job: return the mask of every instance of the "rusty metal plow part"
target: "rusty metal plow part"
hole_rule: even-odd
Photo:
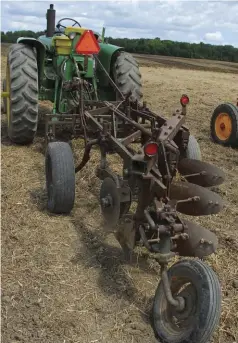
[[[108,232],[116,232],[119,220],[122,216],[128,212],[131,202],[131,195],[130,188],[124,185],[122,187],[119,180],[113,175],[105,177],[101,185],[100,193],[100,197],[101,211],[104,218],[104,229]],[[115,177],[113,180],[113,176]]]
[[[134,227],[133,215],[131,214],[125,214],[119,221],[117,231],[115,232],[115,236],[122,248],[126,258],[130,258],[135,247],[136,240],[135,235],[136,237],[136,231]]]
[[[170,197],[171,201],[177,201],[177,211],[184,214],[194,216],[198,216],[216,214],[220,212],[223,209],[224,205],[223,199],[217,194],[213,192],[208,189],[202,187],[188,182],[175,182],[171,184],[170,193]]]
[[[106,177],[102,183],[100,191],[100,201],[102,214],[105,222],[104,225],[107,232],[113,231],[113,229],[116,225],[118,222],[120,215],[120,195],[116,184],[110,177]]]
[[[197,160],[190,159],[186,158],[184,158],[178,162],[178,170],[181,175],[189,182],[203,187],[208,187],[217,186],[223,183],[225,179],[225,173],[219,168],[209,163]]]
[[[176,240],[176,236],[173,241],[175,244],[175,249],[172,251],[178,252],[180,256],[198,257],[201,258],[208,256],[215,252],[218,246],[218,239],[216,235],[212,232],[205,228],[193,222],[187,220],[183,220],[184,228],[184,235],[180,235]]]

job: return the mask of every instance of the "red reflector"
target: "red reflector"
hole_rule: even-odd
[[[76,45],[75,48],[76,53],[81,54],[86,54],[84,55],[92,54],[96,54],[100,51],[100,47],[92,31],[90,30],[85,30]]]
[[[180,100],[181,105],[185,106],[186,105],[189,103],[189,97],[186,95],[182,95],[181,99]]]
[[[144,148],[144,153],[148,156],[150,157],[156,155],[158,151],[158,146],[157,144],[152,142],[153,143],[147,143]]]

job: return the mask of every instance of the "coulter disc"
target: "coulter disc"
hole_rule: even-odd
[[[103,180],[100,191],[100,197],[101,211],[105,221],[106,227],[105,227],[107,231],[109,231],[114,228],[117,224],[119,220],[120,214],[120,190],[117,188],[116,183],[110,178],[108,177]]]

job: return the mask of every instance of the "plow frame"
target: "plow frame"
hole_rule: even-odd
[[[139,201],[135,215],[130,219],[133,226],[132,241],[128,243],[130,247],[134,247],[134,240],[138,233],[142,233],[144,245],[152,252],[156,252],[158,248],[153,248],[154,243],[161,241],[159,236],[183,232],[183,226],[176,213],[176,203],[170,204],[169,199],[170,184],[177,171],[177,164],[187,147],[189,136],[189,131],[184,125],[186,113],[186,105],[174,112],[171,118],[167,120],[146,108],[146,104],[130,103],[129,99],[116,102],[86,101],[78,107],[79,113],[69,114],[45,114],[45,138],[48,143],[56,140],[56,126],[71,126],[73,138],[83,137],[85,145],[82,159],[75,169],[75,173],[80,172],[90,159],[90,153],[93,146],[98,146],[101,154],[101,160],[96,172],[97,177],[101,180],[109,177],[114,180],[121,194],[127,193],[127,196],[121,197],[121,203],[130,202],[132,198]],[[159,171],[156,157],[149,157],[144,154],[143,147],[150,142],[155,142],[163,155],[164,164],[162,168],[163,172]],[[122,178],[111,171],[106,158],[108,153],[116,153],[123,161],[123,175]],[[154,223],[148,210],[152,202],[157,213],[157,217],[161,217],[162,212],[163,221],[169,218],[167,227],[163,224],[160,228]],[[157,238],[148,242],[142,228],[144,224],[157,233]],[[120,222],[124,223],[125,217],[129,223],[127,212],[120,217]],[[139,184],[140,192],[133,190],[132,183]],[[132,144],[140,144],[139,152],[133,149]],[[83,109],[90,106],[95,108],[87,110]],[[167,249],[165,254],[169,254],[171,249]],[[132,194],[128,195],[128,186]],[[121,121],[118,129],[118,120]]]
[[[167,270],[169,262],[175,255],[196,257],[196,253],[180,244],[190,239],[187,224],[178,217],[177,205],[197,201],[199,197],[195,196],[180,200],[170,199],[170,190],[172,181],[177,174],[179,161],[185,154],[190,134],[185,125],[186,106],[190,99],[183,94],[180,101],[182,107],[173,112],[172,116],[167,120],[149,110],[145,104],[131,103],[128,98],[118,102],[92,102],[81,101],[74,114],[60,114],[55,119],[55,114],[46,114],[45,141],[49,143],[56,139],[56,126],[70,125],[72,130],[72,138],[84,137],[84,153],[80,162],[75,167],[75,173],[81,171],[90,159],[91,149],[95,146],[99,148],[101,157],[99,165],[96,170],[96,176],[102,181],[100,193],[100,199],[101,211],[105,220],[104,230],[114,233],[124,252],[126,258],[130,260],[134,249],[136,245],[144,246],[160,265],[161,277],[167,302],[178,311],[184,311],[185,303],[181,296],[174,297],[171,290]],[[207,235],[205,228],[201,233],[195,233],[195,239],[203,240],[200,256],[213,253],[216,240],[212,235],[211,241],[204,239]],[[123,169],[122,176],[115,173],[111,170],[107,159],[107,154],[117,154],[123,160]],[[155,155],[149,156],[146,152],[147,145],[152,143],[156,145],[158,149]],[[133,201],[137,203],[135,210],[130,212],[130,208]],[[138,148],[134,148],[133,144],[138,144]],[[178,252],[177,242],[180,246]]]
[[[127,257],[130,257],[136,243],[141,243],[152,253],[161,266],[167,265],[171,257],[175,256],[171,242],[172,237],[177,239],[181,236],[185,238],[184,227],[186,227],[179,218],[176,211],[176,203],[170,203],[169,194],[170,184],[177,171],[176,167],[181,153],[186,150],[189,137],[189,131],[184,125],[186,113],[186,106],[182,106],[181,110],[177,109],[169,120],[150,111],[145,104],[141,105],[137,103],[131,104],[128,98],[120,102],[86,102],[78,108],[79,113],[58,115],[50,114],[45,114],[45,134],[46,142],[49,143],[56,140],[56,126],[71,126],[74,138],[83,137],[85,145],[82,159],[75,169],[75,173],[80,172],[90,159],[90,152],[93,146],[98,146],[101,154],[101,160],[96,172],[97,177],[101,180],[109,178],[113,180],[120,195],[120,206],[124,206],[127,210],[120,214],[118,223],[114,223],[117,229],[115,234]],[[163,155],[164,165],[162,169],[163,173],[159,172],[156,156],[149,157],[144,154],[143,147],[150,142],[155,142]],[[122,177],[111,171],[106,158],[108,153],[115,153],[120,156],[124,164]],[[127,214],[132,200],[138,202],[135,214]],[[181,307],[182,305],[173,299],[170,288],[166,286],[169,301]],[[140,143],[141,147],[138,152],[131,147],[133,143]],[[104,198],[100,200],[102,208],[108,199]],[[93,106],[95,109],[85,110],[85,106]],[[117,128],[117,121],[121,120],[121,128]],[[156,216],[157,220],[152,219],[152,215]],[[136,183],[136,187],[134,189],[132,183]],[[79,131],[75,130],[79,124]],[[151,216],[151,205],[153,208]],[[165,280],[167,275],[163,274]],[[90,134],[94,137],[89,138]],[[170,161],[167,160],[170,155]]]

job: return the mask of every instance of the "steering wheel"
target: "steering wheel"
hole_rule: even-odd
[[[71,18],[61,18],[63,19],[59,20],[56,26],[60,31],[60,27],[63,27],[65,30],[66,26],[62,25],[61,22],[65,20],[69,20],[74,22],[75,23],[71,26],[75,26],[77,24],[80,28],[81,26],[78,21],[75,20]]]

